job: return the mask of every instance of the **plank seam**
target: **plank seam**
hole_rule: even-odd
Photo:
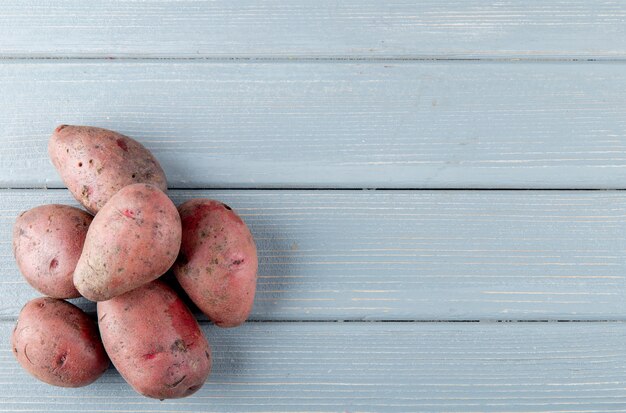
[[[428,187],[329,187],[276,187],[270,186],[248,187],[222,187],[218,186],[212,187],[168,187],[168,190],[183,191],[204,191],[209,190],[232,191],[296,191],[386,191],[392,192],[425,191],[506,191],[511,192],[515,191],[550,192],[550,191],[585,192],[593,191],[598,192],[614,192],[625,191],[626,187],[604,188],[561,188],[557,187],[549,188],[515,187],[492,187],[488,188],[474,187],[438,187],[434,188]],[[48,190],[52,191],[67,190],[67,187],[53,187],[44,186],[40,187],[0,187],[0,190]]]
[[[250,319],[246,323],[256,324],[279,323],[284,324],[307,323],[398,323],[421,324],[441,323],[460,324],[533,324],[548,324],[579,323],[583,324],[592,323],[626,323],[626,320],[616,319],[600,319],[596,320],[580,319],[542,319],[530,320],[504,319],[464,320],[410,319],[378,320],[344,319],[346,320],[338,319],[334,320],[328,319],[300,319],[280,320]],[[8,316],[0,317],[0,323],[5,322],[16,322],[18,315],[13,316]],[[213,324],[206,319],[197,318],[198,323],[203,324]],[[93,316],[96,314],[88,313]]]
[[[229,62],[237,63],[246,62],[260,62],[265,63],[272,62],[283,63],[290,62],[294,63],[319,62],[434,62],[482,62],[521,63],[556,63],[560,62],[571,63],[590,63],[595,62],[602,63],[606,62],[621,63],[626,63],[626,57],[586,57],[574,58],[552,57],[529,57],[521,55],[517,56],[495,57],[455,57],[433,56],[322,56],[316,57],[296,56],[214,56],[149,56],[81,55],[56,56],[50,55],[0,55],[0,60],[13,61],[32,61],[36,60],[55,61],[81,60],[94,61],[200,61],[224,63]]]

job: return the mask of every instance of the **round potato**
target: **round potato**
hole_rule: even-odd
[[[181,240],[181,225],[179,213],[171,200],[156,186],[145,184],[132,184],[117,192],[95,217],[88,231],[82,253],[74,272],[74,283],[79,292],[85,297],[93,301],[105,301],[156,279],[167,271],[175,261],[179,251]]]
[[[109,365],[109,360],[100,340],[96,323],[77,307],[62,300],[45,297],[41,297],[30,301],[23,307],[12,335],[12,346],[13,352],[21,366],[38,379],[52,385],[64,387],[81,387],[92,383],[106,371]]]
[[[210,373],[211,365],[211,353],[209,345],[196,320],[180,298],[168,287],[160,281],[155,281],[107,301],[98,302],[97,307],[99,326],[105,348],[113,364],[128,383],[140,394],[157,399],[178,398],[191,395],[202,386]]]
[[[22,213],[15,222],[13,233],[13,251],[20,271],[29,284],[43,294],[55,298],[74,298],[80,296],[73,283],[73,275],[76,265],[81,254],[88,228],[93,218],[87,213],[77,208],[64,205],[52,204],[37,207]]]
[[[96,214],[114,194],[125,186],[136,183],[146,183],[154,185],[163,191],[168,189],[165,175],[157,160],[144,146],[131,138],[110,130],[86,126],[62,125],[56,128],[49,142],[48,151],[52,162],[73,195],[86,209]]]
[[[219,327],[233,327],[241,324],[246,320],[252,308],[255,294],[258,263],[256,247],[252,235],[244,222],[231,208],[220,202],[207,199],[192,199],[179,206],[183,232],[180,254],[173,270],[179,283],[197,307]]]

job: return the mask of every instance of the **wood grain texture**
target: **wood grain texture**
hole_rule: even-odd
[[[448,320],[541,319],[626,320],[626,261],[623,254],[626,249],[626,193],[621,191],[251,191],[169,191],[177,205],[193,197],[210,197],[222,200],[238,211],[251,228],[258,245],[260,264],[258,287],[252,318],[256,320]],[[0,316],[14,320],[22,305],[36,294],[21,277],[14,262],[10,244],[12,224],[20,210],[47,203],[75,203],[66,190],[2,190],[0,194],[0,270],[3,292]]]
[[[75,56],[210,57],[328,57],[473,58],[477,57],[621,58],[626,57],[626,1],[549,0],[513,1],[457,0],[442,2],[435,0],[422,1],[404,0],[378,1],[371,0],[263,1],[178,1],[105,1],[84,3],[78,0],[5,0],[0,15],[0,56]]]
[[[46,147],[49,134],[58,123],[86,124],[107,127],[140,139],[161,160],[172,187],[187,188],[279,187],[414,188],[625,188],[626,174],[626,71],[623,63],[554,63],[404,62],[283,63],[135,62],[111,62],[80,60],[63,62],[6,62],[0,65],[0,187],[63,186],[47,158]]]
[[[626,340],[626,326],[622,323],[539,323],[510,324],[462,323],[248,323],[241,328],[225,330],[204,326],[213,351],[213,372],[207,384],[191,398],[161,402],[137,396],[114,370],[110,370],[94,385],[80,389],[55,388],[38,382],[19,367],[7,345],[0,350],[0,382],[3,389],[0,398],[0,412],[149,412],[153,413],[194,412],[453,412],[624,412],[626,404],[626,354],[623,344]],[[13,325],[5,322],[0,325],[0,339],[7,343]]]

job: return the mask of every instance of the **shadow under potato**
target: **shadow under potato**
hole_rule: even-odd
[[[67,299],[67,301],[77,306],[95,320],[96,318],[96,302],[91,301],[83,297]]]
[[[180,285],[171,271],[168,272],[158,279],[165,283],[176,292],[176,293],[183,301],[194,315],[198,321],[207,321],[207,319],[190,299]],[[96,319],[96,314],[97,310],[96,307],[97,303],[82,297],[67,300],[81,309],[94,319]]]
[[[208,320],[206,316],[202,313],[189,297],[184,290],[180,284],[171,270],[160,277],[160,280],[173,289],[178,296],[182,299],[185,304],[194,315],[199,322]]]

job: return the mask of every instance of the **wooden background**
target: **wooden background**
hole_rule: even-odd
[[[626,109],[626,1],[332,0],[305,1],[147,0],[136,1],[4,0],[0,14],[0,343],[0,412],[452,412],[626,412]],[[243,216],[257,239],[260,262],[258,293],[250,323],[225,331],[202,322],[214,352],[214,371],[208,383],[192,398],[161,402],[137,396],[113,369],[90,388],[62,389],[45,386],[21,371],[7,344],[20,307],[37,293],[22,280],[11,253],[11,226],[20,211],[44,203],[75,204],[46,157],[49,133],[60,123],[87,124],[115,129],[142,141],[163,163],[176,204],[200,195],[225,200]],[[89,312],[94,305],[78,301]]]

